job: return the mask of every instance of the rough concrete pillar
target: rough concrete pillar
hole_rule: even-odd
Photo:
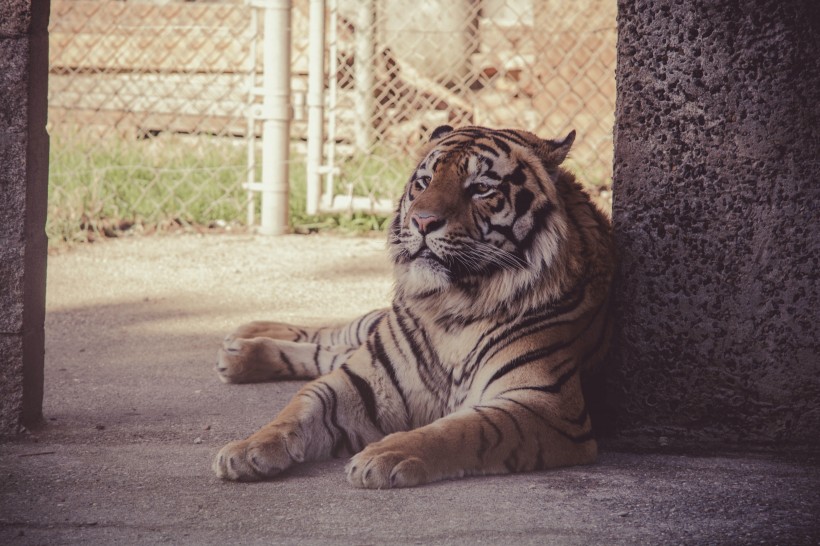
[[[47,26],[50,2],[37,0],[4,0],[0,5],[0,434],[15,433],[23,426],[35,425],[42,417],[44,338],[45,280],[47,242],[44,229],[47,203],[48,137],[45,129],[47,112],[48,46]]]
[[[763,447],[816,449],[820,444],[820,1],[806,0],[619,0],[618,94],[615,148],[613,216],[621,260],[618,296],[620,331],[616,343],[617,367],[609,389],[618,415],[619,443],[642,447],[703,448]]]

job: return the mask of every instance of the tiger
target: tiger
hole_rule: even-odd
[[[311,379],[271,422],[244,440],[228,443],[216,455],[212,468],[220,479],[242,481],[271,479],[295,464],[348,456],[345,474],[351,486],[374,489],[407,487],[466,476],[505,474],[593,463],[598,450],[584,389],[586,379],[600,373],[611,336],[610,290],[615,260],[611,224],[563,164],[575,139],[574,130],[561,140],[546,140],[524,130],[469,126],[456,129],[447,125],[436,128],[420,151],[419,160],[402,193],[388,229],[388,248],[395,281],[390,307],[370,312],[343,326],[309,328],[262,320],[245,324],[226,337],[218,353],[217,371],[223,382],[238,383],[300,378]]]

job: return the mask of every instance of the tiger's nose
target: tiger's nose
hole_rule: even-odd
[[[413,214],[411,217],[411,221],[414,227],[418,230],[420,234],[425,235],[440,228],[445,224],[445,220],[427,212],[419,212]]]

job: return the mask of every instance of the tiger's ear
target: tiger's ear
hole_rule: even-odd
[[[447,125],[443,125],[436,128],[432,133],[429,140],[432,142],[441,138],[445,135],[453,131],[453,127]]]
[[[545,158],[547,163],[556,166],[560,165],[566,158],[575,139],[576,131],[573,129],[562,141],[549,140],[545,140],[546,149]]]

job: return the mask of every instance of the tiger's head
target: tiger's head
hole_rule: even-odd
[[[479,306],[487,312],[512,300],[543,289],[551,280],[558,283],[566,272],[568,221],[557,183],[559,177],[572,177],[560,168],[574,140],[575,132],[571,132],[561,141],[544,140],[529,132],[469,127],[459,129],[443,126],[435,130],[404,190],[391,226],[389,245],[395,266],[398,297],[420,300],[448,298],[447,304],[466,312]]]

